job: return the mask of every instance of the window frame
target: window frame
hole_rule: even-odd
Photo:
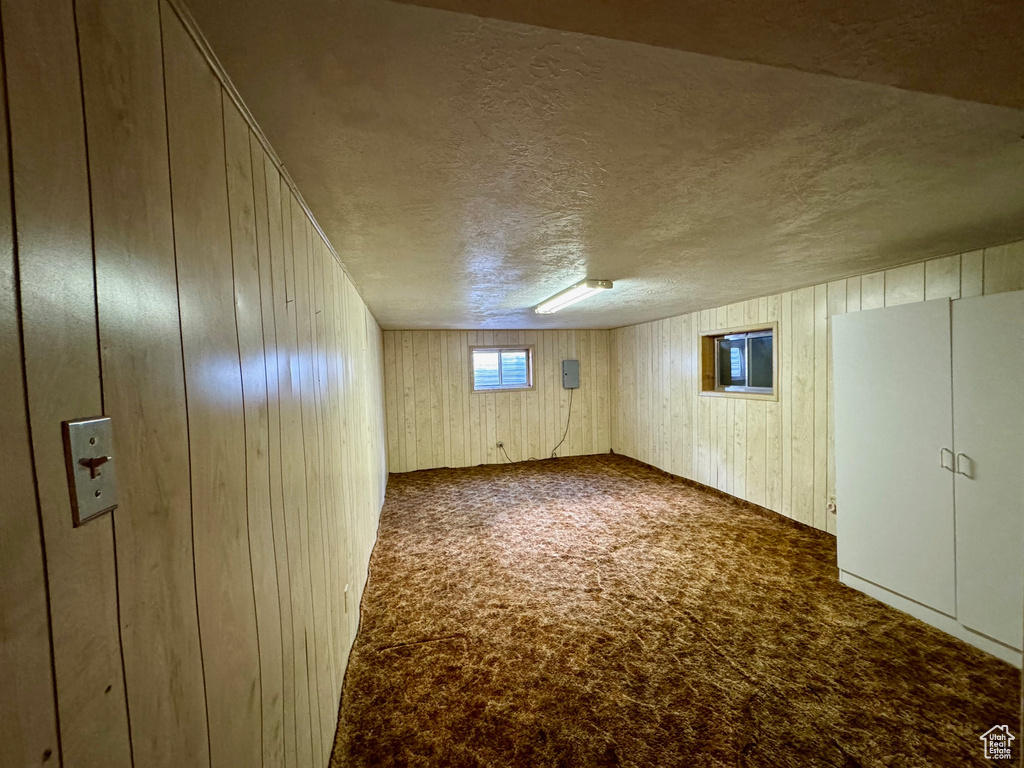
[[[702,331],[700,335],[699,361],[701,369],[699,379],[699,396],[735,398],[754,400],[779,401],[780,364],[778,322],[771,322]],[[733,387],[723,388],[718,385],[718,341],[726,337],[753,334],[762,334],[770,332],[772,340],[772,389],[749,387]],[[749,341],[747,347],[749,355]]]
[[[469,351],[468,370],[470,382],[470,393],[475,394],[519,392],[535,391],[536,383],[535,366],[536,362],[535,353],[535,344],[512,344],[492,345],[469,345]],[[518,352],[527,351],[527,370],[529,386],[507,386],[476,388],[474,355],[477,351],[488,352]]]

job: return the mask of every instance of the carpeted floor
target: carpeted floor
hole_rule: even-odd
[[[1009,665],[837,583],[834,537],[694,487],[629,459],[611,455],[455,470],[426,471],[391,476],[362,609],[362,622],[347,672],[333,766],[843,766],[987,766],[979,736],[993,725],[1007,723],[1018,736],[1019,673]]]

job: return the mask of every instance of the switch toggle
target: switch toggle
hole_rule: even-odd
[[[115,465],[113,453],[111,420],[105,416],[64,422],[62,426],[72,507],[73,524],[76,528],[91,519],[116,508],[117,500]]]
[[[101,456],[92,458],[82,459],[78,462],[91,470],[91,479],[96,479],[100,474],[99,468],[113,458],[109,456]]]

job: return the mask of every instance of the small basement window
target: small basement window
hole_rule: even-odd
[[[533,347],[471,347],[472,375],[472,388],[474,392],[487,391],[518,390],[533,389]]]
[[[775,326],[767,328],[740,329],[709,333],[702,336],[701,362],[702,366],[702,394],[746,397],[755,396],[774,398],[776,394],[776,358],[774,340]]]

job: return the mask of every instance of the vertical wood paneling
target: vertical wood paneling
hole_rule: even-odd
[[[678,316],[670,319],[668,332],[669,378],[669,413],[668,420],[670,436],[669,442],[670,458],[667,471],[680,475],[687,472],[685,459],[686,433],[688,426],[685,419],[684,395],[689,385],[689,379],[684,368],[685,362],[688,357],[683,354],[684,345],[683,341],[686,332],[685,323],[686,318]]]
[[[447,332],[439,331],[436,335],[437,354],[439,370],[437,374],[437,385],[440,389],[439,396],[443,428],[441,437],[442,441],[441,452],[445,457],[446,463],[450,463],[453,451],[452,442],[452,400],[448,372],[448,357]]]
[[[828,441],[826,505],[835,498],[835,451],[834,426],[834,392],[832,358],[832,342],[831,317],[847,312],[848,301],[848,281],[841,280],[828,284],[827,309],[828,318],[827,349],[826,353],[827,369],[827,435]],[[834,514],[826,514],[826,531],[835,533],[836,518]]]
[[[929,300],[947,297],[954,299],[960,298],[960,266],[961,262],[959,254],[931,260],[925,263],[925,300]]]
[[[12,226],[8,153],[7,119],[0,106],[0,360],[0,386],[5,395],[0,401],[0,417],[4,425],[4,461],[0,463],[0,482],[5,490],[4,503],[0,510],[0,651],[0,713],[0,764],[14,766],[40,765],[61,760],[57,725],[47,599],[47,584],[29,431],[27,394],[24,386],[23,351],[19,329],[19,301]],[[5,104],[3,71],[0,67],[0,105]]]
[[[132,457],[131,470],[122,462],[118,476],[119,504],[114,519],[123,654],[134,763],[156,768],[209,765],[207,716],[196,601],[187,426],[169,175],[159,4],[129,0],[79,0],[76,4],[82,70],[92,201],[95,268],[105,415],[112,417],[116,456]],[[110,77],[111,72],[131,73],[131,77]]]
[[[565,441],[559,451],[558,455],[570,455],[573,451],[575,421],[570,419],[570,393],[561,387],[561,370],[560,361],[574,356],[571,350],[572,338],[569,331],[558,331],[556,337],[556,353],[552,359],[553,385],[553,391],[558,392],[558,412],[557,419],[559,424],[565,424],[567,428],[560,430],[560,434],[565,436]],[[575,402],[575,392],[572,398]]]
[[[76,416],[97,415],[103,411],[99,365],[88,178],[75,26],[71,4],[3,4],[14,185],[22,310],[21,317],[32,441],[41,516],[47,547],[47,562],[62,755],[67,766],[130,766],[128,725],[120,647],[112,523],[109,516],[73,530],[60,421]],[[10,199],[3,200],[5,218],[10,214]],[[84,671],[81,658],[93,661]]]
[[[400,363],[399,376],[401,383],[401,396],[399,400],[399,406],[404,409],[404,418],[400,427],[404,435],[404,463],[398,465],[415,467],[417,463],[417,430],[415,404],[415,379],[412,337],[411,333],[404,332],[400,334],[401,340],[401,346],[396,348],[399,352]],[[478,443],[476,449],[477,453],[479,449]]]
[[[748,401],[746,405],[747,427],[747,440],[745,456],[742,452],[738,458],[741,462],[745,458],[745,474],[746,480],[744,497],[757,504],[766,505],[767,481],[767,438],[768,434],[767,419],[768,402],[762,401]]]
[[[429,349],[429,334],[423,333],[412,335],[413,355],[413,378],[415,393],[412,411],[415,415],[415,440],[417,464],[427,466],[431,461],[433,445],[432,432],[433,428],[430,394],[431,389]]]
[[[779,356],[780,374],[781,428],[781,444],[782,448],[781,467],[781,506],[778,511],[789,517],[793,517],[793,417],[792,408],[794,387],[793,382],[794,361],[793,346],[794,325],[793,320],[793,292],[788,292],[781,295],[780,322],[781,349]]]
[[[861,311],[861,277],[847,278],[847,312]]]
[[[430,455],[446,457],[447,453],[445,440],[446,424],[444,414],[447,409],[444,402],[444,391],[441,359],[442,353],[441,332],[433,331],[428,333],[429,383],[428,395],[431,409],[430,413],[431,423],[438,426],[431,430]]]
[[[461,394],[462,408],[460,415],[462,422],[462,461],[469,464],[472,460],[472,440],[470,419],[471,415],[471,399],[470,384],[464,376],[459,384]],[[451,333],[449,345],[455,344],[458,349],[457,359],[458,363],[458,368],[449,368],[450,375],[453,379],[459,378],[457,373],[453,375],[452,371],[468,371],[469,351],[460,335],[456,332]],[[398,412],[402,414],[402,407],[400,403]],[[456,359],[453,355],[451,362],[454,363]],[[537,413],[535,400],[535,413]]]
[[[860,277],[861,287],[861,309],[865,310],[883,307],[885,300],[885,272],[877,272],[868,275],[864,275]]]
[[[811,287],[793,291],[791,328],[792,334],[791,406],[792,514],[793,519],[808,524],[814,524],[815,442],[814,424],[815,420],[815,289]]]
[[[253,171],[261,311],[263,334],[263,349],[262,362],[266,375],[268,427],[267,455],[275,566],[280,611],[279,624],[281,652],[281,694],[282,720],[275,725],[280,731],[284,765],[291,766],[296,762],[293,658],[294,652],[292,605],[287,545],[282,468],[283,464],[279,373],[285,370],[286,359],[278,348],[274,291],[274,263],[280,263],[283,248],[280,215],[280,182],[276,168],[267,159],[262,149],[250,140]],[[269,753],[264,743],[264,755]]]
[[[384,387],[385,407],[392,413],[396,412],[397,406],[397,362],[394,335],[389,335],[385,338],[384,349],[385,368],[384,381]],[[389,418],[387,426],[387,446],[389,462],[394,467],[399,454],[398,439],[399,432],[398,428],[399,420]]]
[[[619,339],[622,333],[622,329],[615,329],[609,332],[609,365],[611,372],[609,387],[609,396],[611,408],[611,415],[609,428],[610,440],[611,444],[621,444],[620,426],[622,419],[622,414],[620,408],[619,390],[622,367],[619,351],[621,345]]]
[[[333,677],[331,681],[331,704],[340,697],[343,672],[345,666],[347,625],[343,609],[346,558],[342,554],[342,537],[344,533],[344,507],[340,500],[341,492],[340,485],[343,477],[337,419],[331,416],[338,412],[336,321],[337,306],[332,275],[333,258],[318,234],[314,232],[313,237],[318,253],[320,266],[318,291],[322,299],[318,320],[321,398],[321,411],[324,431],[325,475],[326,574],[328,590],[328,626]]]
[[[334,373],[336,380],[336,408],[333,419],[338,430],[336,471],[339,476],[338,521],[342,536],[339,546],[341,560],[337,568],[340,580],[342,625],[339,629],[342,657],[346,660],[355,634],[358,615],[356,597],[360,588],[358,580],[361,563],[358,558],[364,535],[359,521],[360,503],[356,494],[359,480],[346,479],[359,464],[353,465],[353,444],[350,411],[354,390],[352,354],[346,352],[352,349],[348,333],[353,309],[346,286],[346,277],[338,268],[331,269],[334,294],[334,332],[335,356]],[[343,666],[338,673],[345,674]]]
[[[827,286],[823,284],[814,287],[814,338],[813,361],[814,370],[813,391],[814,412],[813,493],[812,501],[813,509],[812,523],[816,528],[823,529],[827,527],[826,519],[828,463],[828,369],[829,362],[828,339]],[[922,296],[923,294],[923,269],[922,271]]]
[[[659,399],[662,427],[660,433],[659,449],[660,453],[660,467],[668,471],[671,466],[672,443],[671,424],[671,383],[672,377],[671,336],[671,319],[665,319],[659,322],[659,351],[660,373],[658,381]]]
[[[900,304],[924,301],[925,295],[925,263],[917,263],[888,270],[884,273],[885,306],[895,306]]]
[[[613,398],[611,432],[613,450],[723,490],[834,534],[835,516],[827,513],[828,502],[835,496],[835,486],[830,317],[843,313],[946,296],[957,297],[1024,288],[1024,242],[933,260],[653,322],[616,329],[608,333],[612,374],[609,396]],[[701,397],[698,393],[697,369],[700,331],[771,321],[778,322],[779,399],[767,401]]]
[[[739,399],[730,399],[728,402],[730,407],[729,414],[732,426],[732,442],[729,452],[729,459],[730,493],[742,497],[746,496],[747,417],[747,401]]]
[[[580,408],[579,418],[574,420],[573,428],[575,439],[573,449],[579,453],[584,455],[593,453],[592,424],[593,416],[597,409],[593,390],[597,382],[594,374],[593,363],[595,356],[591,347],[591,340],[592,332],[588,330],[572,332],[576,338],[576,351],[572,354],[580,360],[580,387],[577,393],[581,404],[585,401],[591,402],[594,407]]]
[[[289,313],[293,319],[295,334],[294,382],[295,434],[296,446],[301,455],[302,472],[296,479],[296,545],[293,551],[300,562],[298,576],[301,586],[297,600],[302,605],[301,644],[296,674],[296,684],[308,714],[299,729],[300,754],[308,749],[311,761],[315,763],[321,749],[321,723],[318,654],[316,627],[319,597],[312,534],[319,526],[313,522],[319,514],[319,486],[320,468],[314,445],[316,439],[311,384],[310,302],[307,251],[307,236],[304,219],[296,215],[299,207],[291,191],[282,187],[282,210],[285,215],[286,249],[290,256],[285,263],[291,265],[290,281],[286,272],[286,284],[291,287]]]
[[[467,385],[469,412],[469,423],[470,441],[469,464],[473,466],[484,462],[481,452],[481,447],[486,438],[481,439],[481,420],[480,415],[482,396],[469,392],[469,385]],[[407,404],[405,425],[407,429],[412,428],[415,434],[416,421],[415,410],[415,403],[410,410]],[[415,455],[401,467],[393,468],[393,471],[410,471],[419,467]],[[471,347],[480,343],[477,333],[472,332],[468,334],[468,343]],[[411,344],[412,332],[401,332],[403,339],[409,339]],[[467,353],[466,365],[469,366],[469,357]],[[544,382],[539,381],[537,386],[543,386]],[[535,375],[539,378],[541,374],[539,370]],[[407,397],[406,404],[410,403]]]
[[[340,669],[344,662],[339,652],[339,619],[337,608],[341,589],[335,569],[338,558],[336,552],[338,506],[335,502],[335,484],[341,478],[334,468],[334,447],[336,440],[334,421],[331,417],[332,385],[328,361],[329,345],[327,334],[332,311],[329,307],[331,294],[326,285],[331,265],[326,262],[327,250],[318,233],[307,219],[313,254],[315,258],[315,313],[316,365],[315,386],[322,471],[321,480],[321,499],[320,544],[323,567],[324,598],[326,603],[320,633],[327,676],[321,683],[324,698],[321,709],[324,756],[328,759],[333,745],[333,736],[337,726],[337,703],[340,697]]]
[[[263,767],[284,765],[283,729],[281,610],[271,505],[268,395],[260,280],[256,225],[255,178],[265,188],[263,162],[258,163],[258,178],[254,171],[248,124],[226,96],[224,102],[226,152],[236,319],[243,392],[246,472],[246,496],[259,656]]]
[[[651,354],[650,346],[651,324],[644,324],[637,327],[637,352],[633,361],[636,374],[636,413],[645,415],[643,419],[637,419],[634,425],[634,437],[637,455],[642,461],[650,462],[650,437],[653,426],[650,415],[650,402]]]
[[[246,509],[245,442],[238,341],[233,308],[234,302],[221,95],[220,86],[169,6],[163,5],[163,32],[169,151],[190,451],[195,572],[213,768],[244,762],[251,765],[262,761],[258,649]]]
[[[705,484],[711,485],[711,456],[710,452],[711,434],[711,399],[697,397],[698,408],[697,431],[697,464],[696,479]],[[699,343],[699,333],[709,329],[710,318],[708,310],[698,313],[697,332],[691,341],[691,345]],[[620,396],[626,398],[631,398],[632,394],[627,387],[623,387]],[[626,449],[613,446],[613,450],[631,455]],[[690,349],[696,349],[695,345]]]
[[[983,286],[984,294],[1024,290],[1024,273],[1019,266],[1024,259],[1024,241],[984,249]]]
[[[984,252],[979,250],[961,254],[961,276],[960,297],[964,298],[983,295],[984,283]]]
[[[466,466],[507,461],[496,443],[501,440],[512,461],[547,457],[562,437],[569,414],[569,398],[561,383],[561,360],[574,356],[581,361],[581,386],[574,392],[568,434],[557,454],[564,456],[609,452],[611,440],[612,402],[609,331],[600,330],[562,331],[383,331],[387,434],[398,444],[390,464],[391,471],[402,472],[444,466]],[[521,392],[471,393],[470,346],[533,344],[535,389]],[[656,391],[647,389],[645,403],[655,398],[660,412],[668,414],[668,385]],[[670,345],[666,325],[658,341],[667,361]],[[401,451],[401,436],[416,449]],[[661,438],[669,440],[669,430],[665,430]]]
[[[728,459],[729,437],[731,433],[731,425],[728,420],[728,401],[723,399],[717,399],[712,402],[712,448],[713,452],[712,479],[713,485],[720,490],[725,490],[729,485],[729,468]],[[712,314],[712,328],[721,329],[728,327],[729,306],[723,306],[716,309]]]
[[[663,374],[664,360],[661,341],[663,321],[657,321],[649,325],[651,331],[650,342],[650,398],[648,405],[651,427],[648,446],[650,463],[659,468],[664,467],[662,435],[668,430],[662,412],[662,400],[661,389],[665,378]]]
[[[299,352],[298,359],[300,411],[305,471],[306,501],[305,512],[299,516],[302,555],[305,565],[303,576],[307,579],[308,593],[306,624],[306,645],[311,726],[311,746],[314,762],[318,762],[324,750],[324,709],[327,704],[330,674],[325,653],[327,646],[326,603],[323,553],[322,488],[323,470],[319,442],[319,421],[316,402],[314,317],[315,313],[314,265],[309,225],[296,199],[289,195],[292,214],[293,268]]]
[[[344,668],[354,633],[387,475],[386,453],[404,450],[403,436],[385,425],[384,342],[378,326],[251,125],[202,41],[171,1],[90,0],[22,5],[2,0],[5,58],[16,65],[0,81],[11,85],[14,178],[0,187],[0,340],[6,389],[5,506],[0,514],[2,685],[0,760],[4,765],[129,766],[325,766],[332,746]],[[113,418],[120,504],[116,512],[72,530],[60,432],[61,420],[104,412]],[[391,397],[398,401],[401,349],[392,343]],[[16,264],[10,214],[18,210]],[[6,120],[1,120],[0,145],[7,149]],[[10,174],[3,152],[0,175]]]
[[[776,511],[781,511],[783,496],[783,472],[782,421],[783,413],[781,399],[766,402],[766,455],[765,506]],[[780,322],[780,336],[784,336],[785,330],[781,325],[782,307],[781,296],[777,295],[766,298],[766,321]],[[784,365],[780,371],[780,387],[786,372]],[[780,345],[781,338],[774,343]]]

